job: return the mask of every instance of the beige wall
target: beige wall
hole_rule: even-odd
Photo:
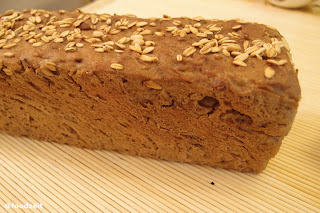
[[[56,10],[64,9],[67,10],[73,10],[84,5],[89,3],[93,1],[94,0],[0,0],[0,5],[1,5],[0,9],[0,13],[2,13],[10,9],[12,9],[20,11],[24,9],[28,9],[33,8],[37,9]]]

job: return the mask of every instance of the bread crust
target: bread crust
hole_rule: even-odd
[[[206,20],[199,17],[194,19],[165,17],[161,18],[142,19],[131,16],[85,14],[80,12],[28,10],[21,13],[10,11],[0,16],[0,29],[4,32],[0,39],[0,47],[0,129],[5,133],[93,149],[106,149],[128,154],[159,159],[199,164],[247,172],[261,172],[266,166],[269,160],[278,152],[282,139],[288,134],[296,114],[301,92],[295,68],[292,63],[289,48],[279,32],[267,26],[238,20]],[[263,50],[255,56],[248,49]],[[212,52],[214,47],[220,48],[220,52]],[[270,68],[273,72],[266,74],[266,68]],[[204,47],[208,42],[209,53]],[[16,41],[16,45],[6,48]]]

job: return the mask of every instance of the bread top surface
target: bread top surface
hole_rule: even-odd
[[[300,88],[296,71],[291,60],[290,50],[287,43],[277,30],[265,25],[237,20],[206,20],[201,17],[191,18],[173,18],[169,17],[142,19],[129,14],[121,16],[105,14],[101,15],[78,12],[31,10],[26,10],[22,12],[8,11],[0,16],[0,69],[10,76],[26,67],[32,67],[31,71],[54,77],[59,72],[70,72],[74,74],[85,75],[95,72],[102,72],[136,76],[145,80],[152,80],[154,89],[161,88],[161,81],[169,81],[174,80],[185,81],[205,87],[214,88],[222,84],[227,85],[244,94],[258,88],[296,100],[300,100]]]

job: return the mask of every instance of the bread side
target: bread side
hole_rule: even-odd
[[[277,153],[283,138],[290,130],[300,100],[300,89],[295,70],[291,62],[289,48],[279,33],[275,30],[263,25],[234,20],[227,21],[181,18],[162,18],[140,19],[131,15],[121,16],[86,14],[79,12],[51,12],[39,10],[33,10],[20,13],[10,11],[1,16],[0,32],[0,112],[1,116],[0,129],[6,133],[89,148],[112,150],[133,155],[206,165],[249,172],[261,172],[265,167],[269,159]]]

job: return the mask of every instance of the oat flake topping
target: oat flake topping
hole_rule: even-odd
[[[81,10],[77,10],[80,14],[75,18],[58,18],[51,12],[43,10],[26,10],[22,13],[11,10],[9,10],[0,18],[0,48],[9,50],[2,55],[5,57],[15,57],[14,53],[10,52],[10,49],[14,48],[23,40],[27,41],[34,48],[39,48],[51,42],[58,43],[64,43],[64,51],[69,52],[76,51],[86,45],[91,47],[96,53],[106,54],[112,51],[121,54],[126,51],[132,51],[141,55],[139,58],[142,62],[149,63],[154,63],[158,62],[161,55],[156,55],[157,44],[148,37],[149,35],[162,37],[167,36],[186,38],[192,36],[199,39],[188,46],[178,54],[172,56],[178,62],[182,63],[183,57],[193,57],[194,54],[206,55],[213,54],[218,54],[231,59],[234,66],[243,67],[248,66],[247,62],[255,56],[258,60],[265,60],[267,64],[274,66],[284,66],[289,60],[276,58],[280,53],[285,50],[290,57],[290,49],[284,38],[278,39],[272,37],[269,43],[258,39],[250,41],[243,39],[242,31],[248,22],[237,20],[236,25],[232,26],[229,32],[222,34],[223,27],[216,24],[205,24],[203,17],[190,18],[183,20],[174,19],[167,15],[162,18],[152,18],[141,21],[132,21],[137,17],[130,14],[122,16],[119,20],[113,22],[112,15],[107,14],[99,15],[82,13]],[[113,41],[112,36],[129,29],[135,29],[130,37],[123,37],[117,40]],[[51,62],[45,62],[46,72],[49,75],[57,69],[55,64]],[[276,73],[273,67],[269,66],[265,70],[265,78],[272,78]],[[161,29],[157,28],[159,22],[168,21],[173,25]],[[110,67],[117,70],[124,70],[123,65],[114,62]],[[92,29],[92,36],[84,35],[83,30]],[[27,19],[22,26],[16,27],[16,22]],[[153,83],[145,83],[148,85],[157,88]],[[67,12],[61,9],[60,14],[64,14]],[[7,75],[11,71],[6,70]],[[289,57],[290,63],[292,64],[291,58]]]

